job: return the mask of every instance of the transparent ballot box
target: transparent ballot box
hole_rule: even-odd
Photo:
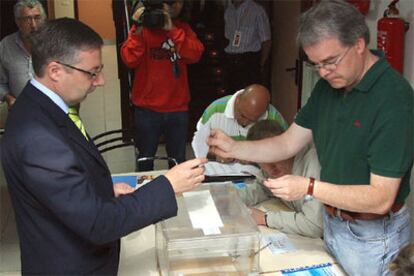
[[[158,263],[162,275],[243,275],[254,274],[259,271],[259,258],[260,236],[259,231],[247,208],[241,201],[236,191],[231,183],[221,183],[219,184],[205,184],[193,191],[186,193],[177,197],[178,207],[178,215],[173,218],[159,222],[156,226],[156,243]]]

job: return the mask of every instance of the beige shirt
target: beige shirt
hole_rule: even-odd
[[[323,205],[318,201],[312,197],[293,201],[280,200],[291,210],[287,211],[272,211],[268,212],[267,219],[268,226],[279,230],[286,233],[293,233],[310,237],[322,237],[323,233]],[[292,170],[293,175],[308,177],[313,177],[318,180],[320,176],[320,166],[314,146],[308,146],[296,155]],[[238,190],[243,201],[249,206],[251,206],[274,197],[270,190],[265,187],[256,179],[255,183],[246,185],[246,187]]]

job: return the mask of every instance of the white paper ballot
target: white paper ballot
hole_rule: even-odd
[[[210,134],[210,129],[206,128],[202,128],[198,130],[197,131],[197,135],[195,135],[193,140],[192,143],[192,147],[194,151],[194,154],[196,158],[203,158],[207,156],[209,148],[207,141]]]
[[[205,175],[214,176],[227,175],[225,176],[236,175],[249,175],[244,172],[248,172],[252,174],[259,173],[260,171],[261,170],[257,167],[252,165],[245,165],[238,163],[233,163],[223,164],[218,162],[210,161],[204,165],[205,171]]]
[[[195,191],[183,193],[184,201],[186,205],[193,228],[197,228],[202,229],[205,235],[220,234],[220,227],[223,227],[223,223],[220,216],[213,199],[209,190],[202,191]]]
[[[216,176],[245,175],[245,173],[240,173],[243,171],[254,173],[258,173],[260,171],[258,167],[250,165],[245,165],[236,162],[232,163],[227,163],[225,164],[213,161],[211,161],[204,165],[205,169],[205,174],[211,176]],[[193,140],[191,144],[196,158],[202,158],[207,156],[210,147],[206,144],[210,134],[210,128],[201,128],[197,130],[197,135],[195,135]]]

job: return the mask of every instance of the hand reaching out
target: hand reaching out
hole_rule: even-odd
[[[170,182],[176,194],[184,192],[191,190],[196,187],[199,186],[204,179],[204,167],[203,165],[207,162],[207,158],[196,158],[198,159],[193,159],[180,164],[175,166],[168,171],[165,175]]]
[[[210,136],[207,142],[208,145],[210,146],[209,151],[212,155],[216,156],[218,160],[234,160],[234,157],[232,153],[233,148],[236,142],[230,137],[225,134],[222,130],[216,129],[212,129],[210,133]]]

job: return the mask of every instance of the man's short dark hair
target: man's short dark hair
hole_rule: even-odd
[[[69,64],[76,63],[77,55],[80,51],[95,49],[101,49],[103,42],[102,38],[95,31],[85,24],[77,20],[69,18],[58,18],[60,19],[51,20],[45,23],[32,37],[32,59],[34,71],[37,76],[42,77],[44,74],[44,69],[47,64],[53,61],[58,61]]]
[[[259,121],[252,126],[248,131],[246,138],[246,139],[251,141],[254,140],[260,140],[266,138],[277,136],[283,133],[285,131],[284,130],[280,124],[276,121],[266,119],[268,120],[263,120]]]

